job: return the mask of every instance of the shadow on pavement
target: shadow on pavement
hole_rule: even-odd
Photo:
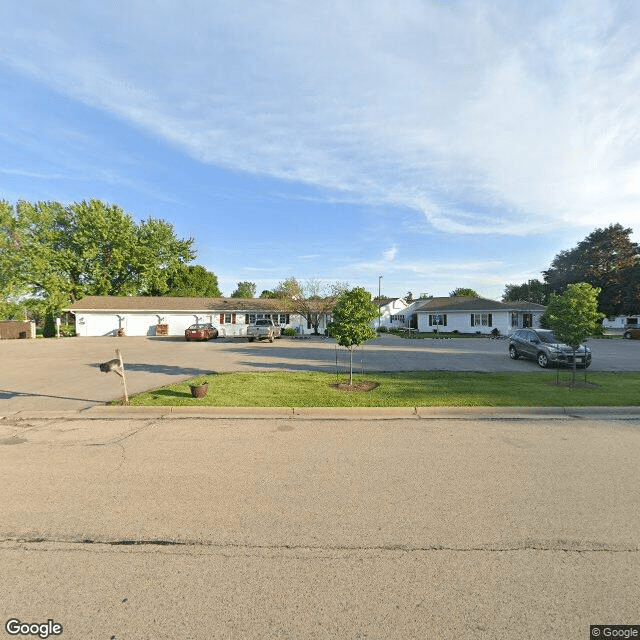
[[[103,399],[95,398],[86,398],[45,394],[30,392],[0,390],[0,400],[3,399],[9,400],[18,397],[42,397],[69,400],[75,400],[89,402],[103,402]]]
[[[172,376],[188,376],[207,375],[215,373],[215,371],[192,367],[185,367],[173,365],[142,363],[130,363],[125,361],[124,364],[125,373],[132,372],[143,372],[167,375]],[[90,363],[86,366],[94,367],[99,369],[100,363]]]

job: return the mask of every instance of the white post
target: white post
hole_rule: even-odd
[[[129,404],[127,388],[123,361],[120,350],[116,348],[116,353],[119,359],[119,362],[124,391],[125,404]]]

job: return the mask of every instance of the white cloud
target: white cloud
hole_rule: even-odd
[[[395,259],[398,252],[398,248],[395,244],[394,245],[385,251],[383,253],[383,259],[386,263],[393,262]]]
[[[0,15],[6,34],[0,41],[0,61],[88,104],[104,109],[168,140],[204,162],[331,189],[329,197],[401,207],[418,212],[434,227],[444,232],[530,234],[561,227],[591,228],[611,222],[635,223],[640,202],[640,77],[639,4],[609,0],[501,4],[479,0],[447,4],[422,0],[370,0],[366,11],[354,0],[312,3],[293,0],[159,3],[151,13],[145,1],[131,0],[115,11],[93,4],[43,2],[5,3]]]

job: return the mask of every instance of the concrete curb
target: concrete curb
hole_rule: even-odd
[[[0,419],[14,418],[21,419],[112,419],[177,418],[230,419],[283,418],[339,420],[440,419],[526,419],[530,420],[607,418],[620,420],[631,419],[640,420],[640,406],[620,407],[342,407],[174,407],[167,406],[158,407],[97,405],[86,409],[57,411],[53,410],[23,411],[0,415]]]

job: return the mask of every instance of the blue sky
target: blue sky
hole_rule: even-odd
[[[171,221],[180,237],[195,237],[199,263],[217,274],[223,294],[230,295],[239,280],[255,281],[259,292],[290,276],[345,281],[377,293],[379,274],[386,295],[420,294],[445,295],[458,286],[471,287],[487,297],[500,298],[506,284],[536,278],[560,250],[572,247],[594,229],[616,222],[632,227],[640,242],[640,4],[635,0],[517,1],[353,0],[234,0],[128,1],[95,3],[66,0],[25,0],[0,3],[0,198],[70,202],[98,198],[118,204],[139,220],[151,216]]]

